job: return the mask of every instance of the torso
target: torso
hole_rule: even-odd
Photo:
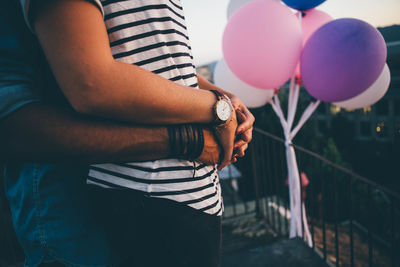
[[[104,12],[104,18],[108,33],[112,52],[115,59],[124,63],[134,64],[165,78],[185,86],[197,87],[197,78],[182,8],[179,0],[130,0],[126,1],[110,0],[101,1]],[[89,174],[88,183],[94,184],[108,188],[119,188],[139,190],[152,197],[159,197],[166,198],[176,201],[207,213],[220,215],[223,209],[222,205],[220,185],[215,166],[209,166],[184,160],[171,159],[139,163],[113,164],[103,164],[91,166]]]

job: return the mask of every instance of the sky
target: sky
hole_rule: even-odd
[[[245,0],[181,0],[184,9],[196,65],[201,66],[222,58],[222,36],[227,20],[228,6],[238,6],[251,1]],[[400,0],[328,0],[317,8],[331,15],[335,19],[346,17],[358,18],[367,22],[377,27],[396,24],[400,24]]]

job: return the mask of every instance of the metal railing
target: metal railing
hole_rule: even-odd
[[[389,189],[313,152],[293,144],[297,156],[300,173],[307,177],[309,182],[308,187],[303,189],[302,198],[305,202],[307,217],[312,236],[313,248],[330,264],[334,266],[400,266],[399,254],[400,250],[400,194]],[[254,137],[247,160],[247,165],[241,168],[246,173],[246,168],[251,169],[254,194],[254,209],[249,211],[254,213],[261,218],[265,218],[272,229],[280,236],[288,236],[289,231],[290,211],[288,205],[288,188],[286,184],[287,175],[284,140],[260,129],[255,129]],[[233,217],[238,215],[230,212],[225,217]],[[230,204],[228,208],[233,209]]]
[[[329,263],[334,266],[400,266],[400,194],[359,175],[344,167],[313,152],[293,144],[296,152],[300,172],[305,173],[309,181],[309,185],[302,194],[306,207],[308,221],[312,236],[314,250]],[[244,177],[239,180],[238,191],[225,201],[225,212],[223,216],[224,220],[241,217],[255,217],[267,222],[270,227],[277,236],[287,237],[289,232],[290,213],[288,203],[288,188],[286,184],[287,174],[285,159],[285,153],[284,140],[260,129],[255,129],[254,138],[247,156],[237,165]],[[0,187],[0,266],[10,266],[23,261],[23,254],[17,243],[12,227],[8,209],[1,186]],[[225,180],[231,187],[230,180]],[[0,184],[4,183],[0,178]]]

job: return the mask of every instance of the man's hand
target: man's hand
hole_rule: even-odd
[[[195,160],[209,165],[214,165],[219,164],[222,149],[218,143],[218,142],[215,135],[211,130],[207,129],[203,129],[204,139],[204,147],[202,152],[199,158]]]
[[[218,167],[218,170],[220,170],[226,166],[232,163],[232,158],[235,140],[236,136],[237,126],[238,124],[235,112],[232,112],[231,117],[224,125],[218,126],[215,129],[215,133],[219,142],[222,147],[223,151],[223,156],[221,161]]]

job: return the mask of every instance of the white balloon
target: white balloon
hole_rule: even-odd
[[[389,68],[387,64],[385,64],[384,68],[381,74],[375,82],[367,90],[360,94],[350,99],[344,101],[333,103],[335,105],[343,108],[350,109],[358,109],[373,105],[381,99],[385,95],[389,88],[391,78],[390,76],[390,72]]]
[[[228,92],[232,93],[241,99],[246,106],[250,108],[255,108],[263,106],[271,100],[274,95],[274,89],[268,90],[256,88],[247,84],[234,75],[227,65],[224,59],[221,59],[217,64],[214,71],[214,79],[215,85],[219,87]]]
[[[228,5],[227,14],[228,20],[232,15],[234,13],[243,6],[248,3],[252,1],[253,0],[231,0]]]

